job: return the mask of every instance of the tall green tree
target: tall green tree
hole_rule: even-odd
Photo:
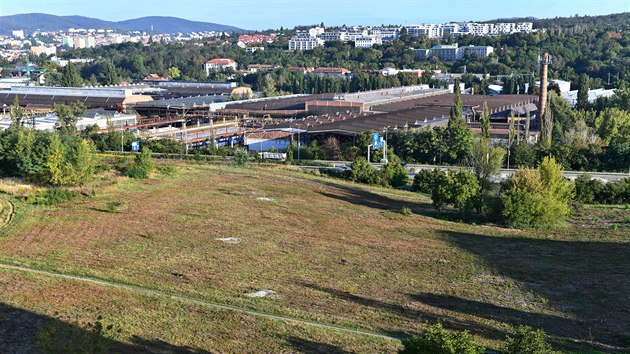
[[[588,93],[589,89],[590,79],[587,74],[582,74],[579,79],[579,87],[577,97],[576,108],[581,110],[588,109],[589,105],[588,98]]]
[[[491,129],[489,115],[489,111],[488,107],[487,102],[484,102],[483,107],[483,112],[481,120],[481,131],[482,139],[485,139],[489,141],[491,136]]]
[[[107,60],[104,64],[103,69],[103,84],[106,85],[117,85],[121,82],[120,81],[116,68],[111,60]]]
[[[455,96],[453,104],[450,111],[450,115],[447,128],[449,148],[448,150],[450,162],[455,163],[463,162],[466,158],[470,156],[472,147],[472,141],[473,137],[472,132],[467,126],[467,122],[463,114],[463,110],[460,90],[459,87],[459,81],[456,79],[455,86]]]
[[[17,95],[16,95],[10,108],[9,115],[10,113],[11,122],[13,127],[18,128],[22,126],[22,122],[24,114],[22,109],[19,103],[19,99]]]
[[[83,80],[78,69],[77,65],[72,63],[68,63],[67,65],[63,67],[61,71],[62,75],[60,82],[61,86],[68,87],[79,87],[83,85]]]
[[[84,104],[79,101],[77,101],[70,105],[71,106],[60,104],[53,104],[53,110],[58,118],[59,128],[58,126],[59,131],[65,134],[71,135],[75,135],[77,130],[76,124],[79,118],[85,114],[86,108]]]

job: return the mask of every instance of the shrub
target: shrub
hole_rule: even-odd
[[[366,159],[361,157],[351,164],[351,180],[357,182],[371,184],[377,184],[381,181],[377,174],[377,172],[372,165],[368,163]]]
[[[538,170],[526,169],[520,169],[506,182],[506,190],[502,197],[503,205],[503,215],[505,222],[509,225],[519,227],[542,227],[554,225],[566,219],[570,212],[569,203],[573,196],[573,186],[564,179],[560,165],[552,158],[546,157],[543,161]]]
[[[389,185],[395,187],[405,186],[408,181],[408,173],[404,166],[403,166],[398,163],[390,162],[385,164],[381,170],[381,174],[385,185]]]
[[[530,327],[526,326],[519,326],[512,334],[507,337],[504,347],[503,352],[507,354],[550,354],[557,353],[545,340],[545,333],[542,329],[534,330]]]
[[[249,160],[250,156],[249,154],[245,149],[241,148],[237,148],[234,152],[234,159],[235,163],[239,166],[245,166]]]
[[[439,323],[428,327],[424,333],[420,336],[415,336],[407,340],[402,341],[404,348],[398,352],[401,354],[480,354],[484,352],[484,348],[474,343],[467,331],[451,333],[443,329],[442,325]]]
[[[178,170],[179,169],[175,166],[173,165],[159,165],[157,168],[159,173],[162,175],[168,176],[172,176],[176,174]]]
[[[602,182],[598,180],[592,179],[590,175],[586,174],[581,174],[575,181],[575,200],[580,203],[589,204],[594,202],[596,196],[600,196],[604,186]]]
[[[65,202],[71,201],[75,199],[79,196],[79,193],[63,188],[58,188],[56,187],[43,190],[29,196],[27,201],[33,204],[50,206],[59,204]]]
[[[135,156],[134,161],[132,165],[128,167],[126,173],[129,177],[137,179],[145,179],[149,178],[151,173],[154,171],[155,167],[151,154],[151,150],[147,149],[143,149],[141,153]]]
[[[118,212],[126,209],[128,205],[127,201],[123,200],[118,200],[120,201],[114,201],[107,204],[107,211],[111,213],[116,213]]]
[[[476,177],[469,172],[464,170],[457,172],[449,171],[448,174],[442,171],[435,170],[433,178],[431,196],[434,206],[437,210],[441,210],[447,205],[452,205],[463,213],[467,213],[473,208],[476,196],[479,194],[480,186]]]
[[[412,209],[406,206],[402,206],[404,207],[401,207],[401,211],[400,211],[402,215],[409,216],[413,215],[413,213]]]
[[[433,170],[422,170],[417,173],[414,178],[413,183],[414,190],[418,192],[428,194],[432,193],[434,179],[438,172],[437,168]]]

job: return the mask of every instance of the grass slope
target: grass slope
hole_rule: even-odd
[[[615,226],[592,222],[608,210],[585,209],[567,228],[548,231],[524,231],[456,223],[436,218],[425,196],[406,192],[365,186],[278,169],[185,165],[176,176],[143,181],[120,179],[98,182],[101,191],[94,198],[58,207],[34,207],[17,203],[15,220],[0,233],[0,261],[129,284],[250,309],[402,337],[418,333],[426,322],[442,321],[448,328],[470,330],[481,343],[496,347],[513,324],[526,324],[547,330],[557,346],[570,350],[593,347],[604,350],[630,346],[629,297],[630,252],[629,211],[619,209]],[[225,312],[57,279],[0,270],[0,282],[11,290],[0,293],[0,300],[9,311],[23,311],[32,316],[50,316],[57,310],[66,322],[82,322],[101,314],[122,331],[114,337],[119,344],[140,347],[166,345],[222,352],[245,351],[313,351],[394,352],[399,344],[392,341],[356,336]],[[244,294],[267,288],[279,294],[272,298],[250,298]],[[107,204],[123,201],[129,207],[117,213],[107,212]],[[241,243],[227,244],[215,238],[240,237]],[[406,205],[417,214],[406,217],[399,212]]]

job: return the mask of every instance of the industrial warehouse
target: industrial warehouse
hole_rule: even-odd
[[[452,86],[445,88],[430,88],[426,85],[409,86],[345,94],[302,94],[234,101],[230,99],[235,95],[251,95],[251,89],[237,87],[236,83],[196,83],[154,82],[126,86],[79,88],[15,86],[0,92],[0,100],[8,106],[17,96],[21,105],[40,114],[41,127],[54,121],[55,117],[45,113],[54,104],[69,104],[75,101],[82,101],[88,109],[100,109],[100,116],[118,117],[124,111],[125,119],[113,119],[110,129],[131,131],[142,138],[172,138],[192,149],[213,144],[217,146],[247,143],[246,134],[283,131],[290,134],[300,129],[303,141],[321,140],[333,135],[343,140],[362,132],[389,130],[406,130],[411,131],[447,125],[450,110],[455,97]],[[535,140],[537,132],[537,96],[529,95],[462,95],[463,112],[471,128],[477,131],[484,103],[489,107],[494,139],[505,139],[508,133],[508,120],[511,116],[517,130],[528,135],[528,140]],[[79,128],[85,128],[90,119],[82,119]],[[258,134],[257,143],[262,138],[279,134]],[[0,127],[7,127],[9,122],[0,122]],[[106,124],[100,121],[99,129],[103,130]],[[278,143],[281,148],[287,143]],[[129,119],[129,114],[137,119]]]

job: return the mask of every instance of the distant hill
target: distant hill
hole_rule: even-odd
[[[122,26],[131,30],[140,31],[150,31],[152,25],[154,31],[162,33],[179,33],[204,32],[208,31],[225,32],[246,32],[243,29],[231,26],[213,23],[186,20],[184,19],[173,17],[152,16],[117,22]]]
[[[213,23],[191,21],[173,17],[161,17],[157,16],[126,20],[126,21],[115,22],[80,16],[59,16],[37,13],[24,14],[5,16],[0,16],[0,34],[6,35],[11,33],[11,31],[21,29],[29,33],[37,30],[48,31],[66,30],[70,28],[101,29],[111,29],[137,31],[150,31],[152,26],[155,33],[183,33],[213,31],[232,32],[247,32],[246,30],[231,26]]]

